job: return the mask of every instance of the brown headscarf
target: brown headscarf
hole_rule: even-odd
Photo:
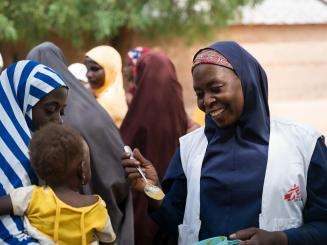
[[[163,178],[170,160],[179,144],[179,138],[187,132],[187,115],[184,108],[182,93],[182,88],[177,79],[176,72],[174,66],[167,56],[162,53],[151,51],[142,57],[137,64],[137,75],[136,80],[137,88],[135,96],[120,129],[123,140],[125,143],[133,148],[137,147],[146,158],[152,162],[158,173],[160,180]],[[147,203],[143,194],[133,192],[135,238],[136,244],[151,244],[155,230],[155,226],[147,216]]]
[[[129,186],[126,182],[123,169],[121,165],[121,157],[123,150],[123,145],[118,131],[112,120],[107,113],[97,102],[93,95],[83,87],[83,86],[68,70],[62,51],[56,46],[49,42],[45,42],[32,49],[28,54],[27,59],[35,60],[52,68],[60,74],[69,88],[68,103],[65,111],[64,122],[70,125],[81,133],[89,145],[91,154],[92,176],[92,185],[86,193],[98,193],[105,201],[108,209],[112,224],[117,235],[117,244],[122,245],[134,245],[132,202],[131,194]]]

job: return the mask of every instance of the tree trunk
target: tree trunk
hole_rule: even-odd
[[[117,49],[117,50],[121,55],[124,64],[126,60],[126,56],[129,49],[132,48],[133,43],[134,39],[134,31],[125,26],[120,28],[119,33],[118,35],[114,37],[110,40],[110,44],[115,48]]]

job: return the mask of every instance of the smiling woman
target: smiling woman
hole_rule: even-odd
[[[241,83],[240,80],[232,70],[228,68],[211,64],[203,64],[203,65],[194,67],[193,72],[193,83],[197,98],[198,107],[207,114],[210,114],[219,126],[223,127],[235,123],[240,116],[243,110],[244,102]]]
[[[173,157],[162,184],[163,189],[166,194],[162,202],[149,201],[153,219],[169,233],[178,235],[180,245],[193,244],[199,240],[223,235],[242,240],[241,244],[286,244],[327,244],[327,149],[322,135],[310,126],[297,123],[287,119],[276,119],[270,117],[268,101],[268,81],[264,70],[255,58],[235,42],[219,42],[200,50],[194,55],[192,72],[193,84],[197,97],[199,108],[206,113],[205,126],[180,138],[180,147]],[[141,178],[133,167],[141,165],[150,183],[159,184],[152,164],[137,151],[134,151],[135,160],[129,160],[123,155],[123,166],[134,188],[142,191],[145,186],[137,180]]]
[[[0,88],[0,140],[1,144],[0,151],[0,195],[2,196],[7,194],[17,187],[26,186],[33,184],[37,184],[37,178],[30,164],[28,152],[28,147],[32,132],[50,122],[61,122],[61,116],[60,114],[66,102],[68,89],[62,79],[50,68],[33,61],[27,60],[13,64],[1,73],[0,79],[1,83]],[[33,241],[23,233],[24,227],[22,219],[15,216],[1,216],[0,223],[0,237],[1,241],[11,244],[25,244]],[[52,112],[48,111],[42,106],[48,102],[54,103],[56,107]]]

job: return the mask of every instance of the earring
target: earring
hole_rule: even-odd
[[[81,173],[82,171],[81,175],[81,179],[82,185],[85,185],[86,183],[86,177],[84,169],[85,169],[85,163],[83,160],[81,163]]]
[[[86,183],[85,178],[86,180],[86,177],[84,173],[82,175],[82,185],[85,185]]]

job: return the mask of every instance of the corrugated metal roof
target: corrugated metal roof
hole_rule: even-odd
[[[317,0],[265,0],[258,4],[253,7],[247,6],[241,9],[242,17],[240,24],[264,24],[268,25],[273,24],[286,24],[290,25],[295,24],[316,24],[327,23],[327,4],[325,4],[321,1]]]

